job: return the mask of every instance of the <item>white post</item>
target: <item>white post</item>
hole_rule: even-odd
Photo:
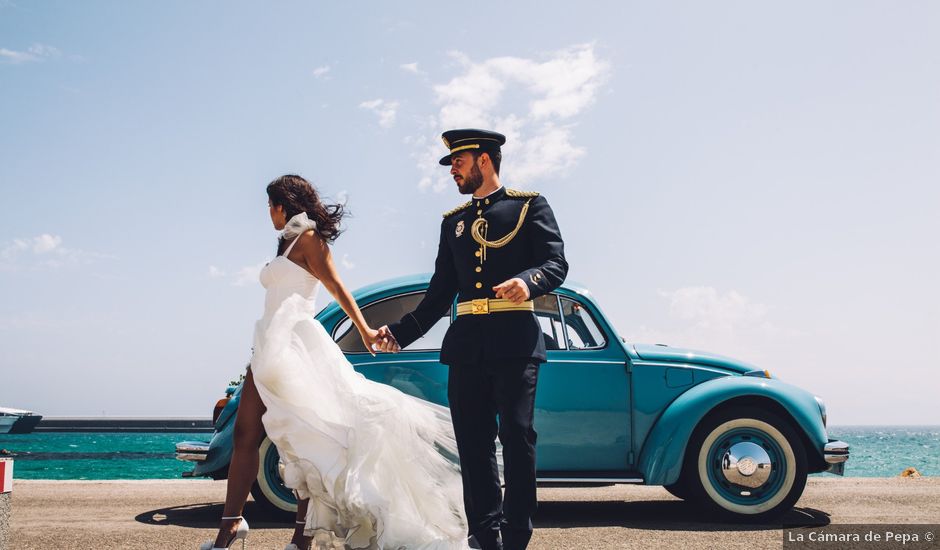
[[[5,549],[10,548],[11,538],[12,497],[11,493],[13,488],[13,459],[4,458],[0,460],[0,549]]]

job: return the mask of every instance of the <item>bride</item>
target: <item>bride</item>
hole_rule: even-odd
[[[351,319],[369,350],[380,341],[377,331],[368,326],[355,301],[336,273],[328,245],[338,237],[342,205],[323,205],[312,185],[298,175],[285,175],[267,186],[271,221],[281,233],[275,258],[261,270],[260,279],[266,290],[264,314],[255,326],[254,351],[240,398],[224,510],[217,538],[200,546],[201,550],[230,547],[238,539],[245,545],[249,523],[240,515],[258,468],[258,446],[265,433],[276,444],[284,467],[284,482],[298,497],[297,519],[291,543],[284,550],[306,550],[314,540],[325,545],[335,535],[342,539],[347,548],[436,550],[468,548],[459,469],[455,460],[457,453],[448,409],[404,394],[391,387],[368,380],[356,372],[314,316],[314,301],[321,282]]]

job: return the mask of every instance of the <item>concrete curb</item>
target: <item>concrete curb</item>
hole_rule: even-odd
[[[10,538],[12,518],[12,483],[13,459],[0,459],[0,550],[6,550],[11,548],[11,543]]]
[[[12,519],[12,497],[11,493],[2,493],[0,496],[0,550],[6,550],[11,548],[10,541],[10,535]]]

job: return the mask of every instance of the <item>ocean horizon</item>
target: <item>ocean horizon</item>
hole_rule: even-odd
[[[14,459],[14,479],[110,480],[147,479],[180,479],[183,473],[192,470],[194,464],[175,460],[175,443],[186,440],[209,440],[210,433],[159,432],[155,433],[124,432],[35,432],[31,434],[0,434],[0,457]],[[851,455],[845,470],[845,477],[896,477],[907,467],[914,467],[924,476],[940,476],[940,425],[844,425],[829,427],[829,436],[850,443]]]

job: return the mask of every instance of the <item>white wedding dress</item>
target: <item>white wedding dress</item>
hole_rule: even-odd
[[[467,533],[456,447],[448,409],[407,395],[387,385],[373,382],[356,372],[313,314],[319,281],[305,269],[286,258],[297,238],[285,252],[262,269],[260,279],[266,290],[264,315],[256,324],[251,370],[266,411],[262,418],[266,433],[277,447],[284,465],[284,483],[302,498],[310,498],[305,535],[312,536],[317,529],[330,530],[351,548],[427,550],[465,549]]]

